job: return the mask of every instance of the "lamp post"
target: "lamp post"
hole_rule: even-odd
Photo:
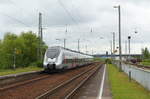
[[[119,37],[119,61],[120,59],[119,64],[119,70],[122,71],[122,66],[121,62],[122,60],[122,56],[121,43],[121,14],[120,5],[116,6],[113,7],[118,9],[118,20],[119,24],[118,25],[119,29],[118,27]]]

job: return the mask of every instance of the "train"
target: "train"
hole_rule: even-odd
[[[62,70],[70,69],[75,68],[81,66],[87,65],[88,64],[92,64],[93,60],[93,56],[91,55],[86,54],[78,51],[73,50],[59,46],[51,46],[53,47],[49,47],[46,51],[44,57],[43,65],[44,69],[44,71],[48,72],[46,71]]]

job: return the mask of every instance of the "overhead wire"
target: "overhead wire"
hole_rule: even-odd
[[[15,21],[21,24],[22,24],[27,27],[32,27],[28,24],[27,24],[20,20],[5,13],[0,12],[2,15],[6,16]],[[17,6],[16,3],[15,4],[12,0],[8,0],[12,5],[21,10],[20,11],[24,10],[23,9],[23,8]]]
[[[78,25],[78,22],[76,20],[69,11],[62,2],[61,0],[57,0],[59,3],[61,7],[62,5],[62,7],[64,10],[68,15],[72,21],[73,22],[77,25],[78,29],[80,29]]]
[[[20,20],[15,18],[16,17],[13,17],[7,14],[0,12],[1,14],[2,15],[7,17],[21,24],[22,24],[27,27],[31,27],[31,26],[26,24]]]
[[[16,4],[13,0],[8,0],[13,6],[17,8],[17,11],[19,9],[22,13],[23,10],[27,12],[25,13],[29,13],[27,14],[31,15],[31,13],[26,11],[26,10],[21,7],[20,7],[17,5]]]
[[[68,15],[74,23],[75,23],[79,30],[80,30],[79,25],[78,27],[78,21],[81,20],[82,18],[78,15],[76,13],[76,16],[80,19],[77,21],[75,18],[69,11],[61,1],[62,0],[58,0],[59,3]],[[85,34],[82,36],[81,36],[78,38],[85,37],[87,36],[84,36]],[[89,31],[91,34],[90,30],[89,28]],[[80,33],[81,33],[81,32],[80,31]],[[86,33],[87,33],[87,32],[86,31]]]

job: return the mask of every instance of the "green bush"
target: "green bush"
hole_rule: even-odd
[[[14,56],[15,54],[15,58],[16,68],[27,67],[33,65],[41,67],[42,66],[42,62],[38,62],[39,56],[37,54],[37,49],[39,49],[39,43],[41,42],[41,50],[44,57],[44,53],[47,48],[46,44],[42,41],[42,43],[40,39],[36,34],[31,31],[27,32],[23,32],[19,35],[18,35],[11,33],[6,33],[3,39],[1,40],[0,41],[0,69],[9,69],[13,68],[14,60]]]
[[[105,60],[106,65],[107,64],[112,64],[112,60],[108,58]]]
[[[36,63],[38,67],[43,67],[43,61],[37,61]]]
[[[43,67],[43,61],[38,61],[31,63],[30,66],[31,66]]]
[[[96,61],[104,62],[106,60],[104,58],[96,57],[95,56],[93,60]]]
[[[37,66],[36,62],[32,62],[34,63],[29,64],[29,66]]]
[[[144,59],[143,62],[150,62],[150,59]]]

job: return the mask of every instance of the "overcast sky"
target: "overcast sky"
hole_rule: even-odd
[[[131,53],[141,53],[141,48],[148,47],[149,49],[150,41],[150,27],[149,29],[150,23],[150,0],[0,0],[0,39],[2,39],[6,32],[12,32],[19,35],[23,31],[30,31],[28,30],[34,31],[37,35],[38,27],[38,13],[40,12],[42,13],[44,32],[44,40],[48,46],[60,45],[64,45],[62,41],[56,41],[56,39],[60,39],[67,38],[66,45],[68,48],[77,50],[77,40],[80,39],[80,50],[85,52],[86,48],[85,46],[87,45],[87,48],[90,54],[93,48],[94,53],[105,53],[106,51],[110,51],[110,42],[112,39],[112,32],[116,32],[116,46],[118,46],[118,14],[117,9],[112,8],[115,5],[121,5],[121,10],[122,32],[122,48],[123,54],[125,51],[125,41],[128,35],[132,36],[131,43]],[[139,31],[136,35],[134,31]],[[67,34],[65,32],[67,26]],[[90,31],[92,27],[92,32]]]

